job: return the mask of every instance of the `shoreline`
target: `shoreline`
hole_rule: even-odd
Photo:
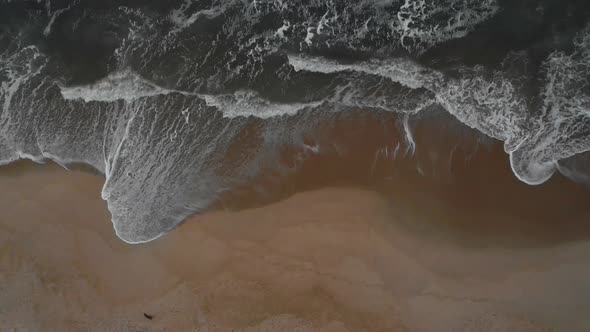
[[[217,210],[241,210],[273,204],[299,193],[329,187],[352,187],[373,190],[410,206],[418,205],[423,200],[434,202],[445,220],[454,220],[444,227],[469,233],[477,233],[481,223],[471,223],[465,216],[468,211],[473,219],[486,214],[503,220],[513,218],[522,219],[542,227],[529,227],[517,234],[523,239],[544,242],[557,230],[551,228],[565,210],[570,215],[587,218],[590,214],[590,190],[557,173],[543,185],[533,186],[520,182],[511,171],[509,157],[503,150],[501,143],[465,126],[446,113],[434,112],[402,124],[395,114],[359,112],[339,113],[318,123],[318,128],[302,131],[298,140],[256,152],[262,145],[252,135],[259,134],[256,124],[244,129],[217,163],[219,167],[211,166],[211,173],[186,172],[191,180],[172,184],[172,177],[184,174],[182,169],[175,169],[158,181],[151,183],[154,194],[176,208],[165,213],[142,214],[159,202],[153,196],[148,202],[138,189],[143,182],[136,179],[122,167],[114,178],[119,185],[111,185],[121,193],[109,202],[120,237],[131,243],[142,243],[163,235],[172,228],[195,215]],[[590,235],[590,225],[571,225],[569,240],[582,239]],[[505,236],[504,231],[517,231],[506,224],[498,229],[499,222],[488,221],[495,241]],[[68,165],[74,170],[105,177],[90,166],[79,163]],[[169,185],[165,194],[156,194],[161,188],[157,183]],[[143,227],[147,218],[154,227]],[[241,172],[241,164],[247,165]]]
[[[413,221],[418,222],[414,209],[405,210],[400,204],[373,191],[350,188],[327,188],[299,193],[271,205],[237,211],[214,211],[193,217],[162,238],[146,244],[130,246],[115,237],[104,202],[100,198],[101,178],[80,172],[67,172],[54,165],[18,166],[0,169],[0,183],[5,188],[0,199],[0,272],[0,306],[0,321],[4,327],[37,330],[128,330],[265,331],[288,330],[317,331],[517,331],[587,330],[590,326],[582,319],[590,289],[583,281],[590,277],[590,271],[584,262],[590,241],[545,242],[546,246],[507,247],[502,245],[471,247],[452,241],[426,219],[420,227],[406,227]],[[557,282],[560,286],[559,292],[551,291]]]
[[[409,215],[412,221],[401,225],[408,228],[430,233],[436,238],[457,242],[464,246],[481,247],[499,245],[509,247],[537,247],[584,240],[590,237],[590,216],[590,190],[557,173],[544,185],[532,186],[518,180],[511,171],[507,155],[499,143],[490,143],[481,147],[471,138],[461,142],[459,132],[445,131],[451,134],[441,142],[432,139],[439,136],[429,128],[437,123],[424,120],[415,132],[416,143],[420,148],[416,154],[408,157],[378,160],[379,154],[390,146],[379,149],[385,142],[380,133],[366,141],[346,145],[346,153],[314,153],[306,156],[292,173],[276,174],[271,170],[245,182],[221,196],[207,208],[188,217],[176,227],[199,217],[220,211],[239,212],[251,209],[264,208],[299,195],[322,190],[347,190],[351,188],[375,192],[397,208],[396,216]],[[92,167],[81,163],[69,164],[67,170],[48,159],[45,164],[26,160],[20,160],[0,168],[0,176],[12,175],[25,176],[29,172],[54,172],[56,168],[75,174],[91,175],[98,186],[98,199],[106,176]],[[432,159],[434,150],[441,155],[453,151],[448,161]],[[292,158],[299,153],[288,148],[284,158]],[[344,138],[337,128],[327,136]],[[556,223],[567,212],[567,220]],[[340,123],[345,129],[348,121]],[[447,170],[440,166],[447,162]],[[358,120],[352,117],[351,124]],[[107,201],[102,201],[106,210]],[[373,150],[377,151],[372,159]]]

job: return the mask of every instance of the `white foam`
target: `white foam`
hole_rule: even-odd
[[[236,117],[243,117],[254,116],[260,118],[267,118],[286,115],[293,115],[302,110],[316,107],[320,105],[320,102],[302,103],[289,103],[287,104],[275,103],[261,97],[255,91],[239,91],[231,94],[219,95],[200,95],[206,101],[209,106],[213,106],[217,108],[227,117],[231,118]]]
[[[196,3],[192,0],[185,0],[180,7],[172,10],[168,17],[171,22],[176,25],[176,29],[173,30],[172,33],[177,33],[189,27],[202,17],[209,19],[214,18],[224,13],[227,8],[234,4],[233,0],[214,1],[210,8],[199,10],[193,13],[189,12],[190,7]]]
[[[396,16],[396,22],[392,26],[392,30],[399,34],[402,46],[408,50],[420,53],[432,46],[442,42],[466,36],[477,25],[496,14],[499,9],[496,0],[405,0]],[[406,44],[407,37],[417,40],[418,44]],[[442,17],[446,18],[445,24],[435,23]]]
[[[386,60],[376,60],[347,64],[343,64],[336,61],[325,58],[288,54],[289,63],[297,71],[305,71],[325,73],[333,73],[347,71],[359,72],[384,77],[413,89],[431,86],[441,79],[442,75],[434,71],[427,69],[408,59],[402,58],[398,58]]]
[[[163,88],[145,79],[131,70],[124,70],[110,74],[105,78],[94,83],[82,86],[60,87],[62,97],[67,100],[79,99],[88,102],[93,101],[110,102],[118,100],[123,100],[127,102],[132,102],[141,98],[172,93],[194,96],[205,100],[208,106],[217,107],[227,118],[253,116],[261,118],[267,118],[285,115],[293,115],[304,109],[316,107],[322,102],[298,103],[276,103],[261,97],[255,92],[250,90],[243,90],[228,94],[215,95],[211,94],[201,94]],[[184,111],[185,120],[188,124],[189,114]]]
[[[529,111],[529,104],[519,88],[500,71],[488,76],[481,68],[464,69],[459,78],[451,78],[435,71],[426,69],[409,60],[397,60],[373,61],[350,64],[341,64],[332,60],[316,57],[289,56],[289,60],[295,69],[323,73],[333,73],[349,71],[384,77],[411,88],[426,88],[436,95],[436,101],[463,123],[487,135],[505,142],[506,150],[510,155],[514,173],[524,182],[531,184],[539,184],[545,182],[555,171],[556,161],[589,149],[590,139],[586,134],[583,143],[565,139],[577,130],[588,129],[579,122],[572,122],[570,128],[564,132],[562,124],[567,120],[588,114],[589,96],[583,94],[587,83],[585,76],[590,70],[580,67],[579,61],[567,66],[562,58],[559,62],[559,70],[570,68],[577,70],[565,75],[553,75],[558,78],[565,77],[569,84],[562,83],[557,89],[554,82],[548,85],[549,92],[543,93],[547,104],[552,106],[553,113],[539,116]],[[572,91],[574,95],[569,98],[562,98]],[[412,140],[408,139],[409,147],[413,148]],[[590,61],[584,60],[585,66],[589,65]],[[363,79],[355,76],[354,80]],[[570,87],[567,92],[565,86]]]
[[[353,79],[343,85],[337,86],[334,90],[333,95],[326,98],[334,105],[341,105],[353,108],[368,109],[375,109],[398,113],[411,114],[416,114],[436,103],[436,99],[432,95],[425,93],[412,93],[416,91],[405,89],[401,89],[397,86],[383,82],[366,82],[361,78],[357,79]],[[380,86],[374,90],[376,84]]]
[[[285,20],[282,26],[275,32],[275,36],[277,36],[282,39],[287,39],[285,35],[285,31],[286,33],[290,28],[291,26],[289,22]]]
[[[52,27],[56,19],[62,14],[66,11],[70,9],[71,9],[72,4],[64,8],[59,9],[51,13],[50,9],[50,5],[49,4],[48,6],[48,15],[50,15],[50,19],[46,27],[43,32],[46,37],[50,35]],[[50,0],[47,0],[48,5],[49,1]]]
[[[410,119],[408,114],[405,114],[403,120],[403,129],[404,129],[407,146],[407,152],[411,155],[415,154],[416,149],[416,145],[409,122]]]
[[[588,169],[590,165],[587,154],[583,156],[578,156],[572,157],[575,159],[572,161],[568,160],[559,162],[557,166],[560,173],[577,183],[582,184],[590,188],[590,170]],[[576,160],[575,158],[580,158],[583,160]]]
[[[541,93],[542,107],[528,122],[529,134],[520,146],[518,150],[511,153],[511,164],[515,173],[522,181],[532,184],[539,184],[547,181],[557,169],[558,161],[583,152],[590,151],[590,80],[590,24],[578,34],[575,40],[575,51],[571,54],[566,54],[562,52],[553,52],[543,65],[545,73],[545,83]]]
[[[404,48],[414,54],[421,54],[435,45],[450,40],[463,37],[472,31],[479,24],[496,14],[499,8],[496,0],[408,0],[404,3],[400,0],[348,0],[336,1],[268,0],[214,1],[204,9],[191,13],[191,7],[196,4],[188,0],[170,13],[170,19],[177,27],[174,31],[182,30],[204,16],[211,18],[226,12],[230,8],[240,10],[241,17],[227,26],[226,33],[240,37],[265,17],[274,16],[290,21],[270,34],[277,38],[264,40],[269,49],[280,48],[283,43],[308,47],[329,47],[336,44],[341,44],[353,49],[366,50],[366,43],[381,39],[379,48]],[[284,32],[288,29],[290,33],[288,39]]]
[[[124,100],[129,102],[139,98],[171,93],[176,91],[160,87],[155,84],[148,81],[131,70],[123,70],[111,74],[105,78],[91,84],[80,86],[64,87],[60,87],[62,96],[66,100],[80,99],[86,102],[93,101],[102,101],[109,102],[119,100]]]
[[[527,107],[524,97],[520,96],[511,82],[505,79],[498,73],[490,79],[485,79],[481,70],[465,70],[461,78],[456,79],[447,77],[441,73],[424,67],[412,61],[403,58],[387,60],[375,60],[350,64],[342,64],[329,59],[318,57],[305,57],[294,55],[288,55],[289,63],[298,71],[304,70],[313,72],[332,73],[348,71],[383,77],[413,89],[422,88],[429,90],[436,96],[436,100],[448,111],[470,127],[475,128],[490,136],[506,141],[513,140],[516,136],[520,137],[518,130],[520,123],[526,115]],[[410,111],[417,112],[427,107],[431,102],[427,101]],[[400,112],[408,112],[404,108],[393,109]]]

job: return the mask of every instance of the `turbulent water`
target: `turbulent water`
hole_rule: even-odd
[[[528,184],[542,184],[558,171],[576,181],[589,182],[590,173],[590,77],[590,5],[589,1],[527,0],[312,0],[56,1],[0,0],[0,162],[5,164],[23,158],[39,161],[50,159],[66,166],[72,163],[87,163],[107,176],[101,196],[107,201],[118,237],[130,243],[146,242],[163,235],[191,214],[205,209],[223,192],[276,163],[278,146],[303,146],[308,153],[321,153],[321,147],[306,144],[304,132],[338,113],[354,110],[399,113],[409,152],[416,148],[407,119],[442,109],[467,126],[504,143],[515,175]]]

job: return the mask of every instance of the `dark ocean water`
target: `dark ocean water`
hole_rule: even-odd
[[[458,145],[465,144],[461,159],[480,146],[502,142],[515,177],[531,186],[544,183],[557,171],[577,182],[590,184],[590,1],[527,0],[348,0],[92,1],[44,1],[0,0],[0,162],[4,164],[24,158],[40,161],[51,159],[65,166],[76,163],[89,164],[107,177],[101,196],[107,201],[117,235],[129,243],[146,242],[165,234],[190,215],[208,208],[221,196],[270,171],[278,179],[298,169],[308,158],[363,150],[364,143],[387,144],[365,155],[370,175],[379,172],[378,160],[395,160],[426,151],[433,165],[413,164],[419,174],[450,171],[442,166]],[[417,144],[415,129],[429,128],[427,143]],[[447,136],[454,137],[453,143],[445,144]]]

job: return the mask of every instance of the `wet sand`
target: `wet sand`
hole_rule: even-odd
[[[484,237],[493,222],[484,218],[488,212],[464,214],[473,220],[469,232],[458,231],[464,227],[439,227],[462,224],[451,219],[458,214],[451,205],[437,200],[435,195],[410,195],[383,195],[371,190],[338,187],[302,192],[267,206],[236,211],[217,211],[194,217],[163,238],[144,245],[127,245],[115,237],[104,202],[99,198],[103,178],[83,172],[68,172],[54,165],[19,163],[0,168],[0,330],[14,331],[306,331],[590,331],[590,267],[587,263],[590,243],[583,238],[587,214],[562,212],[561,224],[577,227],[546,227],[544,232],[529,232],[535,224],[509,214],[510,209],[493,217],[512,227],[499,227],[506,236]],[[569,187],[562,195],[577,195],[577,189],[557,178],[537,195],[550,198]],[[535,203],[545,212],[578,204],[569,201],[550,206],[542,201]],[[512,236],[511,245],[496,240]],[[571,229],[578,227],[578,238],[572,238]],[[407,179],[403,187],[419,185]],[[530,245],[522,236],[529,233]]]

